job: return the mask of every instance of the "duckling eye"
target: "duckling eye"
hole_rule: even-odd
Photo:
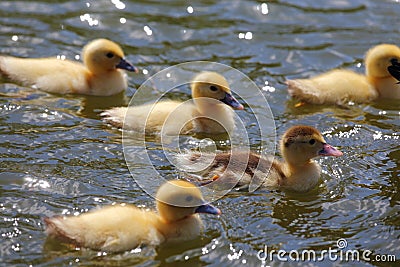
[[[215,92],[216,91],[219,89],[215,86],[213,85],[212,84],[209,88],[210,90]]]
[[[314,145],[316,142],[316,140],[315,139],[311,139],[309,142],[310,145]]]
[[[290,143],[289,142],[285,142],[284,145],[285,147],[289,147]]]
[[[109,52],[105,55],[109,58],[113,58],[114,56],[115,55],[111,52]]]

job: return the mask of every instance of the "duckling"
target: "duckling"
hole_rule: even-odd
[[[87,44],[83,49],[82,55],[84,64],[76,62],[54,58],[20,58],[8,56],[0,56],[0,73],[14,81],[22,84],[25,86],[30,86],[50,93],[67,94],[77,94],[101,96],[110,96],[124,91],[127,87],[126,75],[122,70],[132,71],[137,72],[137,69],[130,63],[124,59],[124,53],[118,44],[106,39],[96,39]]]
[[[390,74],[388,68],[392,60],[398,60],[400,57],[400,49],[398,46],[389,44],[380,44],[368,50],[365,57],[366,75],[362,75],[349,70],[332,70],[326,73],[307,79],[298,79],[286,81],[290,95],[303,101],[315,104],[344,104],[350,101],[358,103],[364,103],[372,101],[379,97],[384,98],[400,99],[400,86]]]
[[[46,232],[50,237],[73,244],[77,247],[82,247],[109,252],[120,252],[130,250],[143,245],[156,246],[168,242],[181,242],[195,238],[199,236],[204,227],[201,219],[197,213],[206,213],[220,215],[221,211],[217,208],[205,202],[199,188],[186,181],[180,180],[174,180],[164,183],[158,190],[156,196],[156,203],[158,214],[152,211],[140,209],[131,205],[115,205],[106,207],[76,216],[45,218]]]
[[[319,156],[333,156],[338,157],[344,154],[327,143],[319,131],[313,127],[301,125],[289,128],[282,137],[280,144],[280,148],[284,161],[277,160],[272,157],[267,157],[251,152],[236,151],[216,154],[196,153],[182,154],[177,156],[178,165],[183,170],[193,169],[192,166],[203,166],[200,174],[203,178],[202,183],[216,182],[224,188],[232,188],[233,186],[244,187],[250,186],[251,183],[258,185],[262,188],[273,189],[279,189],[300,192],[307,192],[313,188],[318,184],[321,172],[321,168],[318,163],[312,159]]]
[[[158,132],[163,131],[164,134],[177,134],[182,133],[186,134],[194,132],[209,133],[220,133],[231,132],[234,128],[234,114],[232,108],[242,111],[243,107],[232,95],[227,80],[220,74],[213,72],[202,72],[191,81],[192,101],[181,102],[168,100],[144,105],[128,107],[120,107],[107,110],[101,114],[106,122],[114,126],[136,131],[146,130],[146,132]]]

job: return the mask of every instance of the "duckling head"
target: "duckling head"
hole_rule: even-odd
[[[390,44],[382,44],[374,47],[369,50],[366,54],[365,60],[366,70],[367,77],[382,78],[390,76],[388,69],[389,66],[391,66],[392,62],[397,62],[400,58],[400,49],[398,46]]]
[[[122,69],[129,71],[137,72],[137,69],[130,63],[124,59],[124,53],[119,45],[109,40],[105,39],[96,39],[86,45],[83,50],[82,54],[84,63],[88,68],[91,71],[95,74],[100,74],[117,69],[117,68]]]
[[[309,163],[312,158],[319,156],[341,156],[344,154],[327,143],[319,131],[313,127],[300,125],[301,126],[294,126],[288,129],[283,136],[281,142],[281,149],[283,156],[288,163],[294,165],[303,165]]]
[[[209,98],[218,100],[230,106],[234,109],[240,110],[244,109],[243,105],[242,105],[236,100],[232,94],[227,81],[223,76],[215,72],[202,72],[196,76],[193,80],[191,84],[192,96],[195,102],[201,102],[197,100],[200,99]]]
[[[157,203],[157,209],[161,217],[168,222],[172,222],[180,220],[190,216],[196,213],[207,213],[216,215],[220,215],[221,211],[217,208],[209,204],[207,204],[203,198],[201,191],[194,185],[186,181],[178,180],[168,181],[159,188],[156,195]]]

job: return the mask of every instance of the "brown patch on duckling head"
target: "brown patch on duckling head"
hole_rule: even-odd
[[[368,50],[365,57],[366,75],[373,78],[382,78],[390,76],[390,75],[387,69],[391,64],[391,59],[400,59],[400,49],[398,46],[390,44],[380,44]]]
[[[289,146],[297,141],[300,141],[308,139],[311,137],[315,138],[322,142],[325,142],[325,140],[317,129],[311,126],[299,125],[301,126],[294,126],[288,129],[285,133],[282,138],[282,141],[285,147],[289,147]]]
[[[319,152],[324,148],[325,141],[323,137],[318,130],[313,127],[309,126],[299,125],[301,126],[294,126],[288,129],[283,136],[281,142],[281,151],[285,160],[291,164],[298,165],[302,165],[308,162],[313,158],[319,156]]]

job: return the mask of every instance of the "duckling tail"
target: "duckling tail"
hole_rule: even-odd
[[[70,237],[64,230],[59,227],[59,224],[61,224],[63,220],[62,216],[56,216],[51,218],[47,217],[43,218],[46,225],[46,229],[45,231],[48,235],[49,236],[65,242],[68,242],[77,245],[79,245],[77,241],[73,238]]]

